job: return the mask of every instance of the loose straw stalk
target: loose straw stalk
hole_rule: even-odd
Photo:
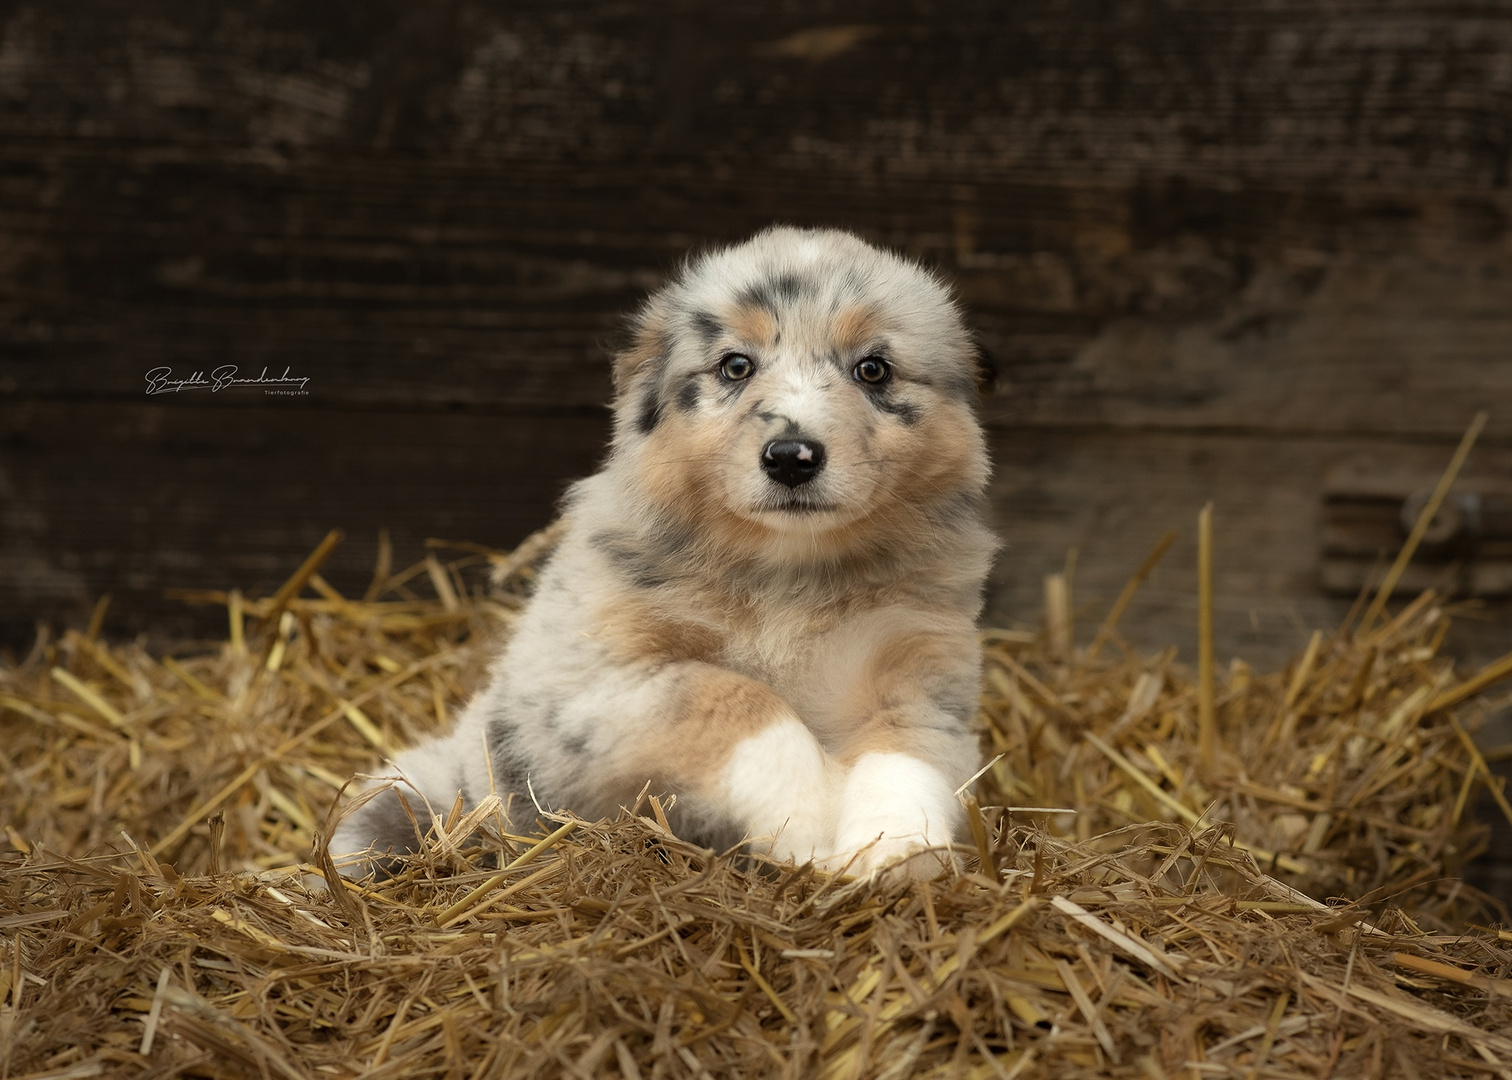
[[[1361,636],[1369,632],[1375,620],[1382,612],[1401,577],[1452,486],[1489,417],[1488,411],[1480,411],[1475,417],[1463,437],[1449,464],[1419,515],[1412,529],[1360,623],[1359,632]]]
[[[1177,534],[1175,530],[1168,530],[1126,584],[1100,627],[1087,651],[1086,659],[1089,663],[1095,659],[1102,646],[1113,633],[1126,610],[1143,583],[1175,541]]]
[[[1210,776],[1215,768],[1218,742],[1214,697],[1212,545],[1212,505],[1209,501],[1199,514],[1198,539],[1199,619],[1199,681],[1198,685],[1199,723],[1199,756],[1203,772]]]

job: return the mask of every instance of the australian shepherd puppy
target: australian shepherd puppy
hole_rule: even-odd
[[[398,755],[391,788],[345,817],[330,846],[354,875],[385,866],[375,855],[416,849],[416,827],[490,792],[593,819],[632,804],[644,789],[675,797],[668,817],[680,835],[720,849],[744,843],[771,856],[864,875],[895,864],[905,876],[936,873],[965,817],[954,791],[979,769],[979,747],[969,725],[980,694],[980,653],[975,624],[995,542],[981,517],[989,464],[975,410],[979,357],[946,287],[925,269],[841,231],[772,228],[739,245],[696,257],[638,313],[632,346],[615,360],[614,442],[602,471],[572,486],[564,504],[564,533],[486,686],[465,709],[451,734]]]

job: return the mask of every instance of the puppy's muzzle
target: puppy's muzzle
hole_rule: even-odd
[[[762,454],[762,467],[765,473],[774,480],[790,488],[795,488],[810,481],[822,471],[826,458],[824,446],[818,441],[806,439],[788,439],[769,442],[764,448]]]

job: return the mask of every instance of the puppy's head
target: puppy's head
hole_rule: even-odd
[[[640,312],[634,345],[617,359],[615,458],[633,474],[636,491],[661,515],[696,534],[795,557],[833,555],[860,544],[927,532],[929,522],[979,494],[987,478],[987,459],[975,412],[979,358],[947,290],[926,270],[842,231],[773,228],[745,243],[696,258]]]

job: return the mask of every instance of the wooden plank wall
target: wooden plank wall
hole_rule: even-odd
[[[988,604],[994,621],[1033,622],[1044,577],[1076,547],[1075,600],[1089,623],[1166,527],[1184,534],[1127,623],[1136,643],[1192,645],[1192,524],[1203,501],[1217,502],[1220,649],[1272,664],[1345,607],[1317,586],[1320,483],[1330,465],[1358,453],[1437,470],[1477,407],[1494,411],[1471,470],[1506,474],[1512,464],[1512,8],[1429,2],[1182,2],[671,4],[371,0],[351,5],[54,0],[0,4],[0,635],[24,647],[38,618],[80,622],[99,592],[115,594],[107,632],[210,633],[215,625],[161,598],[164,586],[273,587],[331,525],[349,532],[330,574],[342,588],[360,583],[385,525],[404,558],[430,535],[508,545],[546,520],[562,483],[593,468],[605,432],[606,352],[621,316],[691,248],[739,238],[772,221],[843,225],[929,261],[953,279],[1005,377],[987,412],[998,469],[993,502],[1006,543]],[[145,372],[166,365],[181,377],[225,365],[308,377],[308,397],[268,397],[247,389],[146,397]],[[1458,639],[1472,659],[1512,648],[1505,604]]]

